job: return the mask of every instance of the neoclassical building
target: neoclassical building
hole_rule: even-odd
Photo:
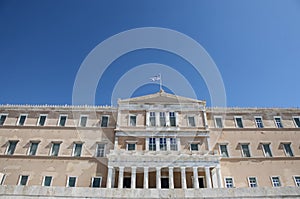
[[[55,197],[57,193],[70,197],[86,197],[149,198],[149,193],[153,198],[170,197],[192,198],[203,197],[251,197],[251,190],[255,190],[256,197],[284,197],[297,198],[300,194],[300,109],[296,108],[214,108],[206,107],[205,101],[177,96],[161,91],[154,94],[129,99],[119,100],[117,107],[99,106],[0,105],[0,184],[0,191],[3,197],[14,196],[21,189],[25,199],[37,189],[40,195]],[[49,194],[49,190],[55,190]]]

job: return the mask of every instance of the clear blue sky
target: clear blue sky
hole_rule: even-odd
[[[106,39],[118,33],[129,29],[143,27],[160,27],[172,29],[183,33],[194,39],[202,45],[210,55],[220,70],[225,85],[228,106],[251,107],[298,107],[300,102],[300,95],[298,91],[300,68],[300,1],[294,0],[250,0],[246,1],[237,0],[219,1],[215,0],[183,1],[139,1],[53,0],[29,0],[25,1],[7,0],[0,0],[0,77],[1,81],[0,94],[0,104],[72,104],[72,90],[77,71],[85,58],[93,48]],[[190,81],[199,99],[206,99],[209,106],[209,94],[206,86],[200,75],[195,74],[187,62],[172,54],[154,49],[136,51],[123,56],[112,63],[99,83],[99,88],[96,95],[96,104],[110,104],[110,95],[115,84],[124,72],[137,65],[154,62],[173,66]],[[157,92],[157,85],[149,84],[138,89],[134,95],[138,95]]]

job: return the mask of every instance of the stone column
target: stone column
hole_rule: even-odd
[[[181,142],[180,144],[180,138],[178,137],[176,138],[177,142],[177,148],[178,150],[176,151],[181,151],[181,144],[180,146]]]
[[[177,128],[179,125],[179,116],[178,112],[175,112],[175,124]]]
[[[156,151],[160,151],[160,139],[158,136],[156,139],[155,137],[156,145]]]
[[[143,188],[146,189],[148,189],[149,185],[148,187],[148,174],[149,170],[148,172],[149,168],[148,167],[144,167],[144,184]]]
[[[166,112],[166,125],[167,127],[170,126],[170,119],[169,112]]]
[[[149,151],[149,138],[147,138],[149,137],[145,138],[145,150],[148,151]]]
[[[170,189],[174,189],[174,183],[173,170],[174,168],[173,167],[169,167],[169,187]]]
[[[136,187],[136,167],[132,167],[131,170],[131,189],[135,189]]]
[[[171,150],[170,145],[170,138],[166,138],[167,150],[168,151],[170,151]]]
[[[186,178],[186,168],[185,167],[181,167],[181,179],[182,189],[187,189]]]
[[[205,167],[205,175],[207,188],[212,188],[211,177],[210,172],[210,168],[209,167]]]
[[[118,183],[118,187],[119,189],[123,188],[123,181],[124,171],[124,167],[119,167],[119,172]]]
[[[156,126],[160,126],[160,112],[155,112],[155,120]]]
[[[193,167],[193,175],[194,181],[193,179],[194,184],[194,188],[197,189],[199,189],[198,172],[198,167]]]
[[[160,167],[156,167],[156,187],[157,189],[161,189],[161,168]]]
[[[106,187],[109,188],[111,188],[112,182],[112,177],[113,167],[109,166],[108,167],[107,182],[107,183]]]
[[[222,187],[221,176],[220,166],[219,165],[216,167],[216,171],[218,186],[218,188],[221,188]]]
[[[146,114],[146,125],[147,127],[150,126],[149,118],[150,116],[150,112],[147,111]]]

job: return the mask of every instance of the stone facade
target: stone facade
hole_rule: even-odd
[[[203,101],[176,96],[161,91],[154,94],[118,101],[118,107],[76,106],[50,106],[4,105],[0,106],[0,177],[3,193],[11,194],[21,191],[28,194],[34,190],[41,192],[58,192],[70,189],[78,189],[76,197],[80,198],[86,188],[90,196],[99,191],[87,187],[102,188],[99,197],[121,197],[125,196],[132,197],[136,194],[141,198],[148,193],[155,198],[159,198],[162,194],[178,196],[184,198],[194,198],[209,191],[217,196],[231,197],[236,194],[237,198],[249,189],[258,191],[257,199],[265,194],[280,194],[278,191],[272,191],[275,187],[292,192],[291,198],[299,194],[300,176],[300,110],[295,108],[208,108]],[[108,194],[114,190],[113,196]],[[24,189],[28,186],[33,188]],[[266,193],[266,189],[271,191]]]

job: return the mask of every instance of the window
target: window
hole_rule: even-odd
[[[280,180],[278,176],[274,176],[276,177],[271,177],[273,187],[280,187],[281,185],[281,184]]]
[[[161,126],[165,127],[166,125],[166,119],[165,112],[160,112],[160,126]]]
[[[156,151],[156,138],[149,138],[149,150],[152,151]]]
[[[136,115],[130,115],[130,126],[136,126]]]
[[[178,149],[177,143],[177,139],[175,138],[170,138],[170,150],[175,151],[179,150]]]
[[[281,123],[281,118],[279,117],[274,117],[274,120],[277,128],[283,128],[282,121]]]
[[[80,157],[81,155],[82,147],[82,143],[74,143],[73,154],[74,157]]]
[[[67,183],[67,187],[75,187],[76,185],[76,183],[77,177],[70,177],[69,175]]]
[[[28,181],[29,176],[27,175],[21,175],[19,179],[19,181],[18,185],[26,186]]]
[[[99,143],[98,145],[97,143],[96,153],[96,157],[104,157],[105,155],[105,144],[103,143]]]
[[[215,118],[215,127],[218,128],[223,128],[222,117],[219,116],[215,116],[214,120]]]
[[[42,186],[51,186],[52,180],[52,176],[44,176],[43,182]]]
[[[6,155],[13,155],[15,151],[17,143],[19,142],[17,141],[9,141],[8,144],[7,148]]]
[[[92,183],[91,187],[96,188],[97,188],[101,187],[102,177],[93,177],[92,179]]]
[[[193,116],[188,116],[188,126],[193,127],[195,127],[195,117]]]
[[[7,117],[7,115],[0,115],[0,126],[4,125],[4,123]]]
[[[81,116],[80,119],[80,127],[86,127],[87,123],[87,121],[88,117],[86,116]]]
[[[237,117],[236,115],[235,119],[236,127],[239,128],[243,128],[244,127],[243,124],[242,117]]]
[[[234,187],[233,178],[229,177],[226,177],[225,180],[225,184],[226,188],[233,188]]]
[[[22,126],[24,125],[27,117],[27,115],[20,115],[18,121],[17,125]]]
[[[262,119],[261,117],[255,117],[255,121],[257,128],[264,128],[263,124]]]
[[[249,144],[241,144],[241,148],[243,157],[250,157],[251,155],[250,156]]]
[[[295,126],[295,127],[300,128],[300,117],[293,117],[294,122]]]
[[[155,112],[150,112],[150,118],[149,116],[150,126],[156,126],[156,123]]]
[[[167,149],[166,138],[160,138],[160,151],[166,151]]]
[[[134,143],[127,143],[127,150],[129,151],[136,150],[136,144]]]
[[[300,187],[300,176],[294,176],[295,185],[298,187]]]
[[[272,157],[272,152],[271,151],[270,144],[266,143],[267,144],[262,144],[262,146],[265,158],[266,157]]]
[[[170,122],[170,126],[176,126],[176,117],[175,112],[170,112],[169,115]]]
[[[101,123],[101,127],[108,127],[108,125],[109,117],[107,116],[102,116]]]
[[[198,143],[191,143],[190,146],[190,150],[193,151],[198,151],[199,150],[199,146]]]
[[[220,150],[220,154],[224,157],[229,157],[228,150],[227,149],[227,145],[225,144],[221,144],[220,146],[219,144]]]
[[[30,145],[29,152],[28,150],[28,155],[32,155],[32,156],[36,155],[37,150],[39,142],[31,142]]]
[[[38,120],[38,124],[36,125],[40,126],[44,126],[46,121],[47,115],[40,115],[39,119]]]
[[[291,148],[291,143],[283,143],[283,147],[286,155],[288,157],[293,157],[294,156],[293,152]]]
[[[67,116],[65,115],[60,115],[59,121],[58,125],[61,126],[65,126],[67,118]]]
[[[60,147],[60,143],[52,143],[51,152],[50,151],[50,156],[58,156]]]
[[[5,177],[6,179],[6,174],[2,173],[0,173],[0,185],[4,185]]]
[[[256,177],[249,177],[248,179],[249,187],[257,187],[257,181]]]

